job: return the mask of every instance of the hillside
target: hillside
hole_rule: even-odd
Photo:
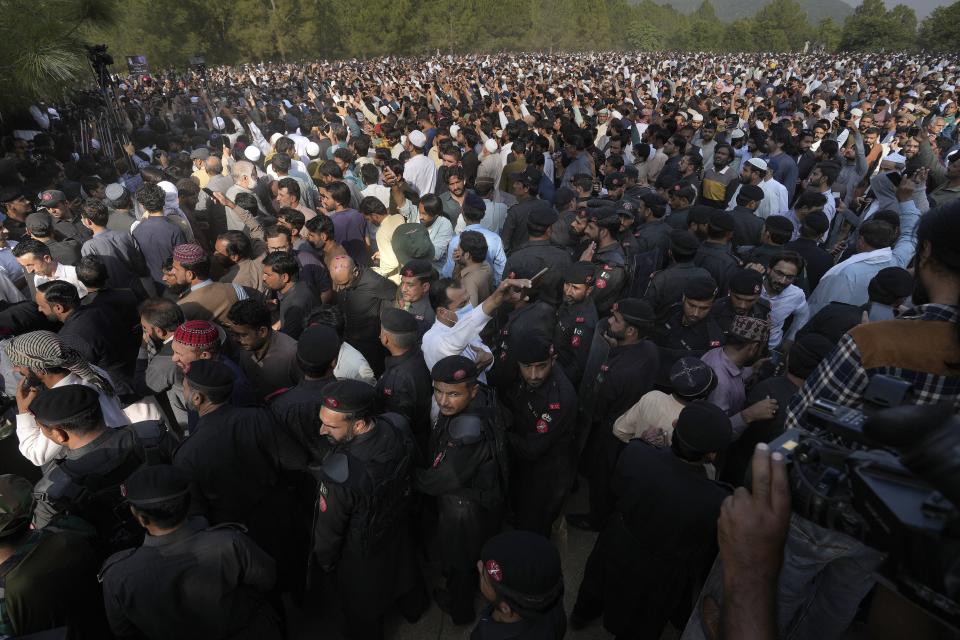
[[[853,12],[853,8],[845,2],[838,0],[798,0],[799,4],[806,12],[811,23],[815,24],[824,18],[831,17],[839,24]],[[767,0],[711,0],[720,19],[725,22],[731,22],[738,19],[752,16],[763,6],[767,4]],[[670,0],[669,4],[679,11],[688,14],[696,10],[703,0]],[[669,2],[657,2],[662,5]]]

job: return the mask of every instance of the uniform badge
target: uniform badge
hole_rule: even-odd
[[[552,422],[552,417],[548,412],[547,414],[546,412],[542,414],[541,419],[542,420],[548,423]]]
[[[575,347],[579,347],[581,342],[580,338],[581,337],[577,335],[573,335],[571,339],[571,346]]]
[[[552,403],[548,406],[550,410],[558,410],[562,407],[560,407],[560,403]]]
[[[328,490],[326,486],[325,487],[325,483],[321,482],[319,486],[319,492],[322,496],[326,496],[328,494]]]
[[[720,346],[720,342],[715,340],[713,341],[711,341],[710,344],[711,348]]]
[[[598,279],[595,286],[600,289],[602,289],[606,287],[607,283],[605,279]]]
[[[327,502],[324,496],[321,495],[319,499],[319,508],[321,512],[326,512],[326,511],[328,507]]]
[[[543,420],[538,420],[536,424],[536,429],[537,433],[542,434],[546,434],[549,430],[549,426],[547,422]]]
[[[394,391],[390,388],[384,388],[383,391],[384,395],[387,396],[392,396],[393,392]]]
[[[581,317],[576,317],[575,319],[575,323],[580,324],[585,323],[585,317]]]
[[[440,463],[441,463],[445,456],[445,451],[440,451],[442,452],[438,453],[433,462],[433,468],[434,468],[438,467]]]
[[[502,571],[500,566],[497,561],[490,559],[485,564],[485,570],[489,577],[498,583],[502,581]]]

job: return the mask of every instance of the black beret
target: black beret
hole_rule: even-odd
[[[792,234],[794,229],[792,221],[785,216],[779,215],[770,215],[765,220],[765,226],[769,231],[778,232],[782,234]]]
[[[39,423],[47,425],[55,425],[65,423],[82,416],[86,416],[100,407],[98,392],[93,388],[78,384],[72,384],[41,390],[31,403],[29,409]]]
[[[713,215],[717,210],[712,207],[701,205],[696,205],[689,210],[688,215],[688,223],[702,224],[706,224],[710,222]]]
[[[542,227],[549,227],[557,221],[558,215],[553,206],[547,201],[538,199],[532,205],[528,215],[529,222]]]
[[[910,272],[900,267],[886,267],[878,272],[873,278],[870,284],[871,293],[877,293],[879,297],[887,299],[895,299],[904,298],[910,295],[914,289],[914,279]],[[870,299],[876,299],[873,295]]]
[[[571,202],[576,199],[576,192],[569,188],[565,187],[556,190],[553,200],[553,203],[556,207],[561,208],[565,207]]]
[[[401,276],[404,277],[431,278],[433,273],[432,263],[428,260],[422,259],[414,259],[405,263],[401,270]]]
[[[622,208],[618,208],[616,212],[619,217],[627,217],[633,220],[636,216],[636,212],[631,209],[633,208],[624,207],[620,207]],[[628,204],[627,202],[623,204]]]
[[[307,328],[302,332],[297,345],[297,360],[305,366],[311,368],[327,366],[337,358],[341,347],[341,341],[335,329],[324,325],[314,325]]]
[[[731,293],[747,296],[760,294],[762,289],[763,275],[758,271],[751,269],[741,269],[732,275],[729,282],[729,288]]]
[[[510,173],[510,180],[530,186],[534,185],[538,185],[542,177],[542,173],[536,168],[532,166],[528,166],[523,171]]]
[[[127,502],[137,507],[149,507],[155,504],[187,496],[189,492],[189,479],[179,468],[166,464],[143,466],[132,474],[121,486],[121,494],[126,498]]]
[[[764,197],[764,192],[760,186],[746,184],[741,186],[739,195],[741,195],[749,201],[761,201]]]
[[[516,256],[510,260],[507,273],[506,275],[508,279],[530,279],[543,269],[544,265],[540,259],[532,255],[524,255]]]
[[[669,376],[672,389],[675,394],[682,398],[703,398],[716,387],[717,379],[712,369],[700,359],[695,357],[684,357],[675,362],[671,368]]]
[[[709,220],[710,227],[726,232],[731,232],[735,230],[733,216],[725,211],[714,210],[711,214]]]
[[[691,300],[696,300],[701,301],[715,298],[717,291],[717,286],[714,280],[708,276],[703,276],[692,279],[686,283],[682,292],[684,297]]]
[[[825,233],[829,227],[829,220],[826,214],[821,211],[813,211],[806,216],[802,224],[808,227],[813,231],[819,234]]]
[[[667,200],[663,197],[657,193],[652,191],[645,193],[641,196],[641,201],[646,204],[651,206],[660,205],[662,206],[667,204]]]
[[[705,454],[722,451],[730,443],[732,436],[732,425],[730,419],[724,411],[715,405],[703,400],[697,400],[686,406],[679,414],[674,432],[674,437],[687,447],[697,453]]]
[[[595,266],[590,262],[584,261],[580,261],[568,265],[564,270],[563,279],[564,283],[593,285],[595,280]]]
[[[190,363],[185,377],[190,384],[191,388],[201,391],[219,392],[232,389],[234,380],[234,374],[228,366],[218,361],[207,359],[201,359]]]
[[[607,200],[595,200],[587,201],[587,209],[586,214],[589,220],[596,222],[601,222],[608,221],[612,219],[618,219],[617,214],[617,208],[613,201]]]
[[[436,363],[431,371],[431,376],[434,381],[455,384],[475,381],[479,374],[476,364],[473,360],[460,355],[455,355],[443,358]]]
[[[418,331],[418,326],[416,318],[411,314],[404,310],[390,307],[385,309],[382,313],[381,318],[381,327],[385,330],[394,333],[414,333]]]
[[[695,254],[700,246],[699,240],[691,231],[675,229],[670,233],[670,250],[675,254],[686,256]]]
[[[605,177],[604,182],[604,186],[609,189],[610,188],[617,188],[622,187],[625,183],[625,178],[624,174],[619,172],[615,172],[610,174]]]
[[[322,391],[323,399],[323,406],[334,411],[342,413],[354,413],[370,409],[378,399],[375,388],[364,382],[352,379],[340,379],[325,385]]]
[[[509,350],[517,362],[523,364],[539,363],[549,360],[554,354],[553,342],[545,336],[531,331],[511,335]]]
[[[655,314],[651,305],[646,301],[636,298],[626,298],[619,301],[612,306],[612,310],[619,313],[627,322],[634,325],[642,323],[651,322],[655,321]]]
[[[541,535],[527,531],[515,530],[501,533],[490,538],[483,546],[480,556],[485,576],[495,592],[517,610],[523,612],[534,612],[549,610],[563,594],[563,580],[560,555],[549,539]]]

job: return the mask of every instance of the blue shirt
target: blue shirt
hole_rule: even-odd
[[[472,224],[465,227],[463,231],[478,231],[486,238],[488,249],[486,261],[492,266],[495,286],[499,284],[506,262],[506,256],[500,236],[479,224]],[[441,270],[441,277],[452,277],[454,267],[453,260],[453,253],[460,243],[460,235],[455,235],[449,242],[446,261]]]
[[[0,247],[0,265],[6,273],[10,280],[16,282],[24,277],[23,270],[12,253],[12,249],[17,246],[17,242],[12,240],[8,240],[5,247]]]

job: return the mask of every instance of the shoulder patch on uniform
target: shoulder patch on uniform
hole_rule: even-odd
[[[346,481],[349,477],[349,467],[346,455],[339,453],[332,453],[327,455],[322,464],[322,469],[325,475],[333,482],[340,484]]]

